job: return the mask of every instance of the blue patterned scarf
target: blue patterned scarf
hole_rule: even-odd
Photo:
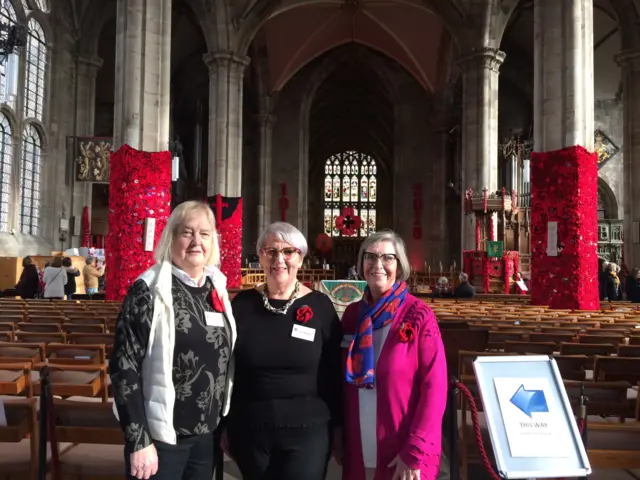
[[[368,301],[371,297],[370,287],[366,288],[363,299],[360,303],[358,315],[358,326],[349,348],[346,364],[346,381],[361,388],[374,388],[374,364],[373,331],[382,328],[391,323],[397,310],[404,303],[407,293],[407,286],[405,282],[396,282],[372,307]]]

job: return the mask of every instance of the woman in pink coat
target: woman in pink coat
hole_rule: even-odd
[[[345,369],[344,450],[342,454],[343,480],[434,480],[438,476],[441,453],[441,430],[447,395],[447,371],[444,351],[435,315],[423,302],[409,293],[405,282],[409,275],[410,268],[403,241],[392,231],[380,231],[368,237],[361,246],[357,264],[358,274],[368,282],[363,299],[347,308],[342,318],[343,338],[342,345]]]

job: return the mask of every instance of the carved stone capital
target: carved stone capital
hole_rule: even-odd
[[[78,56],[78,70],[81,75],[86,75],[90,77],[95,78],[98,72],[103,65],[104,61],[100,58],[95,56]]]
[[[250,64],[250,58],[245,56],[226,51],[206,53],[203,57],[205,63],[209,69],[210,74],[219,73],[217,72],[224,71],[229,72],[233,74],[242,75],[245,68]]]
[[[483,48],[473,49],[459,56],[457,63],[463,71],[482,68],[498,73],[501,65],[502,65],[506,57],[506,53],[498,49],[490,47],[481,47]]]
[[[253,119],[259,127],[263,128],[272,128],[277,121],[277,116],[272,114],[262,113],[253,115]]]
[[[627,69],[631,71],[640,71],[640,49],[636,49],[632,50],[625,50],[618,54],[614,57],[617,64],[622,68]]]

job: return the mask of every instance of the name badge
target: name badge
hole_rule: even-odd
[[[205,312],[205,317],[206,325],[212,327],[224,327],[224,322],[222,314],[217,312]]]
[[[349,348],[353,339],[353,335],[344,335],[342,339],[340,347],[343,348]]]
[[[316,330],[312,328],[301,325],[294,324],[292,332],[292,337],[300,339],[311,342],[313,342],[315,337]]]

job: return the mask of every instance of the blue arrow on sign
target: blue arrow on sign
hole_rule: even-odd
[[[549,412],[547,401],[543,390],[526,390],[523,384],[519,388],[511,398],[510,402],[524,413],[531,418],[533,413],[545,413]]]

